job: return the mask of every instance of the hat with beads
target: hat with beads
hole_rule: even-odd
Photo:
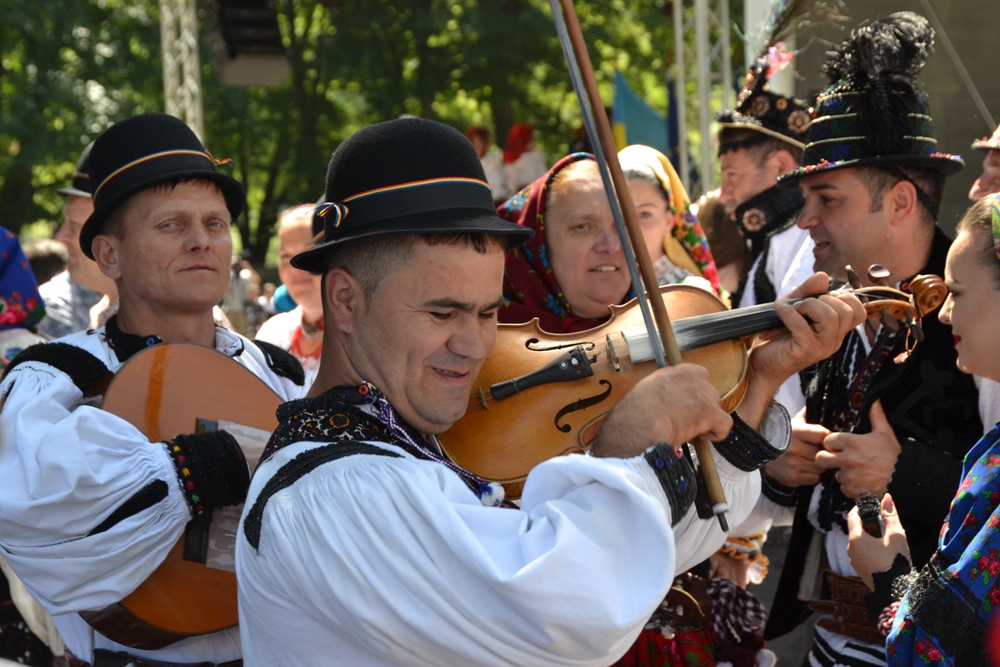
[[[1000,150],[1000,126],[998,126],[991,136],[984,137],[972,143],[972,148],[974,149],[986,151],[993,150]]]
[[[947,175],[955,174],[965,166],[962,158],[939,151],[925,93],[921,90],[915,78],[926,62],[933,44],[934,32],[925,18],[911,12],[898,12],[883,19],[858,26],[837,51],[831,51],[821,73],[829,78],[830,86],[818,95],[813,118],[807,129],[801,167],[778,178],[779,187],[796,187],[799,179],[810,174],[837,169],[859,167],[882,167],[891,170],[906,166],[936,169]]]
[[[134,194],[163,183],[187,179],[204,179],[215,183],[222,192],[231,215],[234,219],[244,210],[247,195],[243,186],[229,175],[216,171],[216,166],[229,162],[216,160],[189,127],[181,119],[162,113],[146,113],[125,119],[113,125],[97,138],[90,153],[89,170],[95,210],[81,229],[80,247],[87,256],[93,260],[91,245],[109,215]]]
[[[804,148],[803,138],[811,119],[811,109],[803,101],[781,95],[771,90],[770,77],[787,64],[790,55],[773,46],[767,54],[757,59],[746,74],[743,88],[738,97],[736,110],[724,110],[715,116],[721,128],[747,129],[759,134],[759,138],[754,137],[732,142],[720,142],[719,155],[732,150],[738,150],[764,141],[766,137],[777,138],[797,148]]]
[[[316,206],[323,220],[322,242],[292,258],[292,266],[315,273],[322,273],[326,268],[324,258],[331,248],[348,241],[388,235],[413,234],[421,235],[483,233],[505,237],[507,249],[523,245],[533,236],[533,231],[499,218],[476,149],[463,134],[444,124],[424,119],[401,118],[372,125],[357,132],[342,143],[332,156],[328,169],[325,202]]]

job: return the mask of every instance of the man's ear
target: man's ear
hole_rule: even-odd
[[[906,180],[901,180],[886,191],[884,196],[883,205],[887,220],[890,225],[899,225],[915,213],[915,209],[920,206],[918,202],[916,187],[910,182]]]
[[[789,151],[781,149],[779,149],[772,154],[771,158],[779,169],[779,175],[787,173],[799,167],[799,161],[795,159]]]
[[[352,275],[345,269],[340,266],[327,271],[323,280],[323,288],[324,310],[327,324],[344,333],[351,334],[355,332],[361,317],[364,313],[367,305],[362,287]]]
[[[91,249],[95,260],[103,274],[115,281],[119,280],[122,275],[120,264],[120,251],[118,240],[106,234],[99,234],[93,239]]]

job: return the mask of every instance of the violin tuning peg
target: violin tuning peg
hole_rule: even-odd
[[[921,326],[918,320],[914,320],[910,325],[912,331],[913,331],[915,338],[918,343],[922,343],[924,340],[924,334]]]
[[[845,268],[846,273],[848,282],[851,286],[855,290],[862,288],[862,284],[861,280],[859,276],[853,269],[850,265],[846,265]]]
[[[880,312],[880,320],[885,328],[893,333],[897,333],[899,330],[899,322],[891,316],[888,310],[883,308]]]
[[[891,273],[883,265],[873,264],[868,271],[868,277],[870,282],[881,286],[889,286],[888,279]]]
[[[912,311],[906,309],[905,314],[905,320],[908,326],[912,326],[914,319],[914,315]]]

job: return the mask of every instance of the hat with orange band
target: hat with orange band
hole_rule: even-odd
[[[181,119],[162,113],[147,113],[128,118],[115,124],[97,138],[90,153],[90,182],[95,210],[81,229],[80,247],[87,256],[93,260],[91,245],[109,215],[134,194],[163,183],[188,179],[204,179],[215,183],[222,192],[231,216],[236,219],[246,205],[246,192],[242,185],[229,175],[216,171],[215,167],[228,161],[217,161],[207,150],[192,130]]]
[[[328,170],[325,201],[317,204],[318,215],[323,220],[323,235],[316,246],[297,255],[291,261],[294,267],[320,274],[326,269],[325,256],[332,247],[347,241],[389,235],[414,234],[422,235],[484,233],[504,237],[507,249],[522,245],[533,236],[533,230],[502,220],[497,214],[478,154],[467,138],[455,129],[435,121],[413,118],[404,118],[379,123],[360,130],[343,142],[332,156]]]

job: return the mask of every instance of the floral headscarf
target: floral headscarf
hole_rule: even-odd
[[[555,276],[550,262],[545,231],[546,195],[557,174],[574,162],[595,159],[591,154],[575,153],[561,159],[544,175],[512,197],[498,209],[499,217],[534,230],[536,236],[526,245],[508,253],[503,288],[506,304],[499,312],[499,320],[504,323],[523,323],[537,317],[543,330],[553,333],[567,333],[581,331],[597,326],[602,320],[575,316]],[[628,299],[634,294],[630,290]]]
[[[15,328],[33,329],[45,315],[44,303],[39,295],[37,282],[16,235],[0,226],[0,331]]]
[[[631,165],[641,165],[650,169],[656,176],[661,186],[668,195],[668,205],[675,218],[672,234],[679,241],[698,267],[703,277],[707,279],[716,293],[726,301],[728,296],[720,284],[715,262],[702,226],[691,212],[691,202],[682,182],[667,157],[655,149],[642,145],[633,145],[625,148],[618,155],[624,169]]]

